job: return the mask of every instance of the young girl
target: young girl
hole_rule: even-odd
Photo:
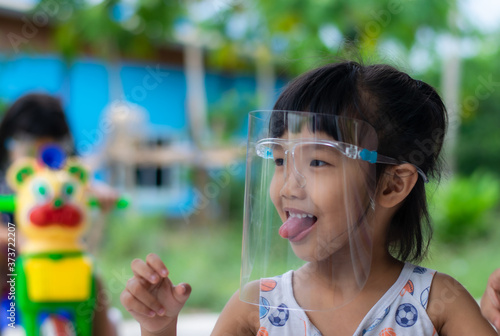
[[[364,66],[354,62],[342,62],[321,67],[298,77],[281,94],[272,112],[251,112],[249,132],[241,288],[229,301],[221,314],[212,335],[430,335],[495,335],[494,330],[481,315],[478,305],[463,287],[451,277],[408,263],[421,261],[429,244],[430,229],[424,185],[428,177],[439,178],[439,158],[446,126],[446,111],[441,99],[432,87],[386,65]],[[141,325],[142,335],[175,335],[178,314],[190,295],[191,287],[185,283],[175,286],[170,281],[167,268],[157,255],[149,254],[144,261],[136,259],[132,262],[133,276],[122,293],[121,302]],[[300,263],[282,248],[289,247]]]

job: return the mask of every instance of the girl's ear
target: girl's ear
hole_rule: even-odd
[[[400,165],[387,167],[382,176],[380,186],[378,187],[377,200],[379,205],[385,208],[391,208],[396,206],[402,202],[406,198],[413,188],[418,180],[419,176],[415,167],[409,163],[405,163]]]

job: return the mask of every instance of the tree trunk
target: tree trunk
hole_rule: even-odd
[[[192,41],[187,41],[184,45],[184,71],[186,75],[187,97],[186,107],[189,121],[190,133],[195,144],[196,150],[201,151],[205,147],[208,136],[207,121],[207,105],[205,85],[205,77],[203,53],[202,47],[193,38]],[[187,223],[192,223],[196,225],[200,225],[209,219],[213,201],[204,195],[204,191],[209,181],[207,172],[202,162],[195,162],[193,184],[197,191],[197,195],[203,198],[207,203],[202,202],[199,198],[190,219],[185,219]],[[196,156],[201,157],[201,155]]]
[[[456,36],[452,36],[450,40],[450,47],[447,54],[443,58],[442,88],[443,94],[443,99],[448,112],[448,128],[444,146],[444,156],[447,167],[450,173],[454,173],[456,169],[455,151],[459,128],[460,122],[460,101],[461,63],[459,45],[460,41]]]
[[[205,84],[205,77],[203,53],[202,47],[198,44],[194,42],[184,44],[184,70],[186,75],[187,95],[187,102],[186,106],[189,119],[191,135],[197,147],[202,148],[203,144],[207,137],[207,119],[206,115],[207,111],[207,106]]]
[[[269,50],[264,46],[260,46],[257,50],[255,55],[256,61],[256,81],[257,89],[256,87],[259,108],[264,109],[271,109],[274,103],[276,93],[275,88],[276,78],[274,65],[272,61],[272,56]]]

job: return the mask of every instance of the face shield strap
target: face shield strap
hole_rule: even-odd
[[[424,183],[428,183],[429,182],[428,178],[421,168],[413,164],[406,161],[400,161],[396,160],[396,159],[381,155],[377,155],[377,159],[375,163],[387,164],[390,165],[399,165],[407,163],[411,164],[416,169],[418,174],[423,178]]]

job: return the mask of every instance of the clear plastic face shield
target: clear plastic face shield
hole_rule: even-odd
[[[364,286],[369,275],[372,255],[372,223],[376,182],[375,167],[377,160],[377,138],[374,128],[362,121],[342,117],[305,112],[277,111],[256,111],[250,113],[247,158],[242,261],[240,299],[246,302],[272,308],[274,304],[260,298],[263,291],[277,290],[275,280],[269,279],[292,271],[290,292],[301,308],[307,310],[326,310],[340,307],[350,302]]]

